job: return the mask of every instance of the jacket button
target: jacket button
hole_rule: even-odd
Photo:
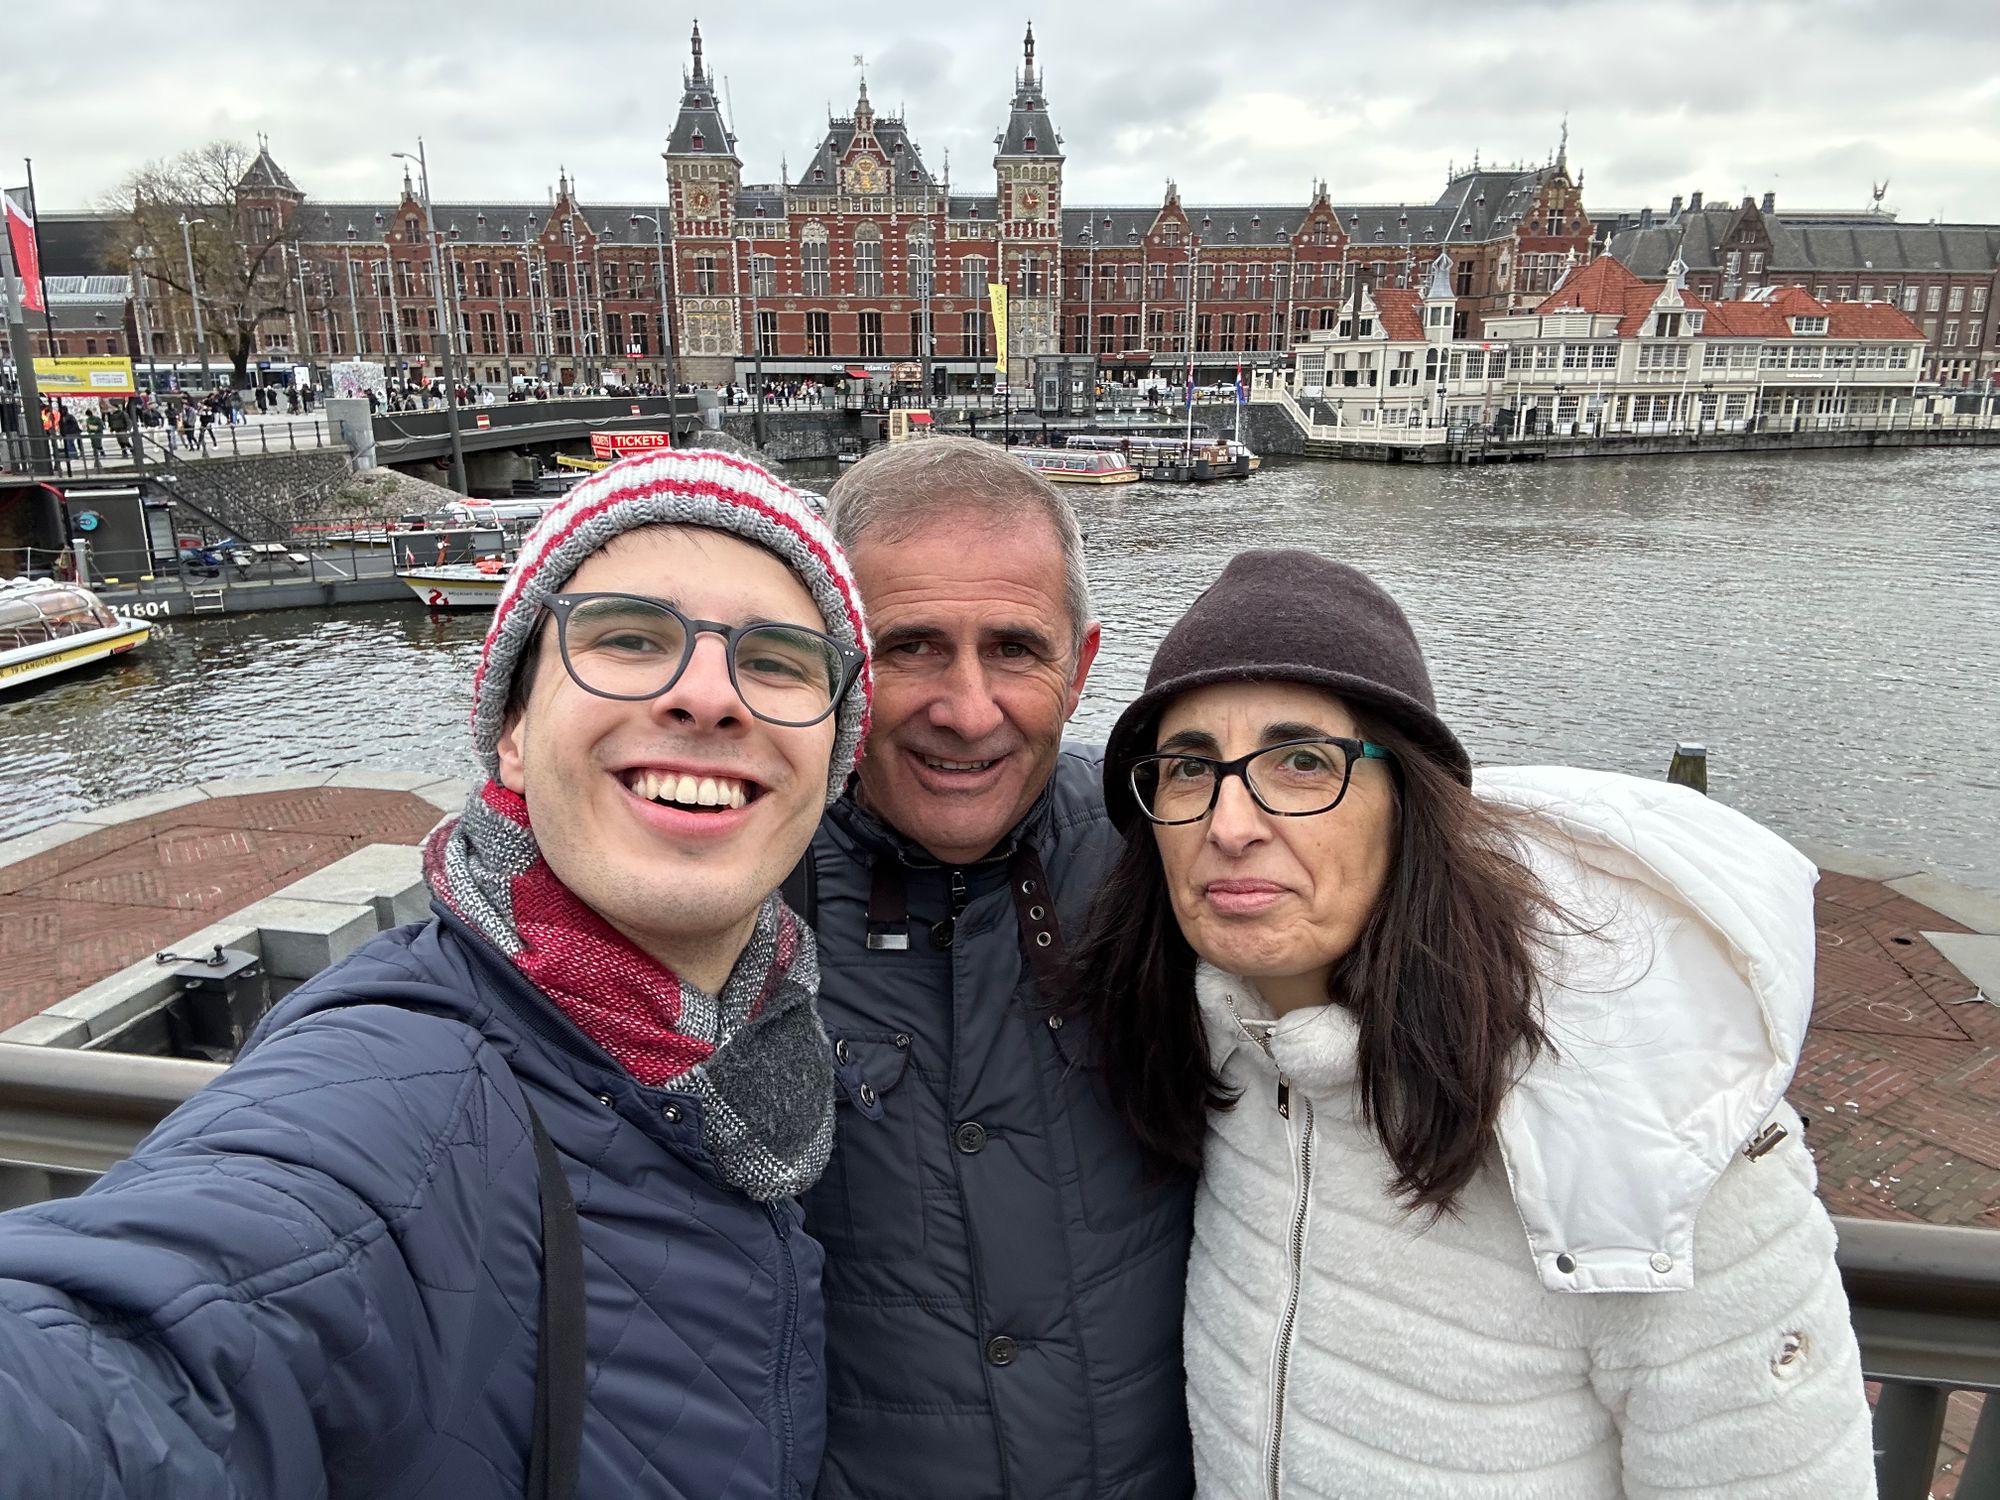
[[[958,1126],[954,1134],[954,1138],[957,1149],[964,1154],[975,1154],[982,1150],[987,1142],[987,1132],[982,1125],[974,1121],[967,1121]]]
[[[1557,1255],[1555,1259],[1555,1266],[1558,1272],[1566,1275],[1574,1272],[1577,1267],[1577,1262],[1571,1254],[1565,1252]]]
[[[1649,1264],[1655,1272],[1664,1274],[1672,1270],[1673,1264],[1672,1256],[1664,1252],[1654,1252],[1649,1259]]]
[[[679,1105],[671,1101],[664,1104],[661,1109],[662,1118],[669,1124],[678,1123],[681,1118],[681,1111]]]
[[[861,1104],[865,1107],[872,1107],[875,1103],[878,1096],[876,1091],[871,1084],[864,1082],[859,1088],[858,1097]]]
[[[1003,1367],[1013,1363],[1018,1353],[1018,1343],[1012,1338],[1005,1335],[998,1335],[989,1340],[985,1349],[985,1354],[989,1363],[997,1367]]]
[[[611,1107],[614,1101],[608,1093],[599,1092],[595,1097],[599,1104],[606,1107]]]
[[[851,1061],[851,1049],[847,1040],[843,1038],[836,1043],[834,1050],[837,1062],[844,1065]]]

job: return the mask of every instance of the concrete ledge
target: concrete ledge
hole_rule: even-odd
[[[211,798],[313,789],[326,785],[330,774],[323,772],[289,773],[260,777],[232,777],[198,783],[195,788]]]
[[[378,931],[374,902],[365,904],[311,900],[272,895],[241,910],[233,919],[259,930],[266,973],[278,978],[307,979],[359,948]]]
[[[1981,933],[2000,934],[2000,896],[1956,883],[1930,873],[1921,873],[1888,880],[1886,884],[1889,888]]]
[[[1922,868],[1917,862],[1824,844],[1811,840],[1791,840],[1794,846],[1822,870],[1855,878],[1887,882],[1895,879],[1920,873]]]
[[[437,770],[418,771],[364,766],[350,766],[333,773],[322,782],[326,786],[376,790],[417,792],[442,780]]]
[[[30,1017],[0,1033],[0,1041],[25,1045],[81,1048],[89,1038],[87,1026],[80,1020],[53,1016],[43,1013]]]
[[[272,898],[373,908],[379,931],[422,919],[428,914],[430,892],[423,875],[421,850],[417,847],[397,844],[367,845],[275,892]]]
[[[462,810],[475,785],[472,781],[459,779],[441,779],[414,789],[415,794],[430,802],[443,813],[455,814]]]
[[[149,956],[66,998],[21,1025],[47,1018],[83,1025],[85,1038],[54,1045],[77,1045],[96,1040],[175,996],[180,989],[172,974],[178,964],[161,964]],[[182,937],[163,950],[191,957],[201,956],[216,945],[262,954],[259,936],[254,926],[233,915]],[[19,1026],[0,1036],[3,1040],[22,1040]]]
[[[1926,932],[1921,934],[1955,967],[1973,983],[1989,1003],[2000,1005],[2000,935]]]
[[[112,804],[91,811],[72,814],[67,821],[101,827],[112,826],[207,800],[208,794],[194,786],[152,794]]]
[[[101,830],[101,825],[65,820],[15,837],[0,843],[0,869]]]

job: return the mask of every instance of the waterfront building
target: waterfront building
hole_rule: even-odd
[[[1822,303],[1889,303],[1917,322],[1925,341],[1923,378],[1948,386],[2000,386],[2000,226],[1902,223],[1879,206],[1880,189],[1873,209],[1859,213],[1781,212],[1772,193],[1734,203],[1710,203],[1697,191],[1685,203],[1677,195],[1663,217],[1646,210],[1604,225],[1607,251],[1641,277],[1660,277],[1677,258],[1686,268],[1689,287],[1702,296],[1729,299],[1780,286],[1801,287]]]
[[[1259,397],[1289,403],[1305,426],[1350,442],[1442,442],[1483,432],[1504,436],[1713,433],[1908,424],[1923,371],[1924,332],[1900,309],[1885,302],[1825,302],[1796,286],[1767,286],[1734,300],[1706,299],[1692,289],[1686,266],[1674,261],[1663,280],[1642,280],[1609,254],[1570,269],[1532,310],[1486,319],[1483,336],[1462,336],[1452,259],[1441,252],[1421,290],[1359,286],[1330,329],[1312,331],[1293,351],[1288,389],[1263,381]]]

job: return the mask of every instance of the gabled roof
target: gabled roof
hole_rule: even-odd
[[[1859,274],[1990,271],[2000,265],[2000,226],[1899,223],[1885,217],[1875,221],[1831,219],[1820,215],[1802,215],[1796,220],[1768,213],[1761,216],[1770,241],[1767,272],[1839,272]],[[1610,252],[1642,276],[1661,275],[1677,253],[1692,272],[1723,270],[1726,241],[1746,206],[1723,204],[1686,212],[1649,227],[1622,229],[1610,239]]]
[[[1794,336],[1790,320],[1802,316],[1827,316],[1829,339],[1923,339],[1921,331],[1900,311],[1886,303],[1824,302],[1795,285],[1773,288],[1753,299],[1713,301],[1682,291],[1686,307],[1704,313],[1703,336],[1785,338]],[[1576,272],[1536,307],[1536,314],[1576,311],[1618,315],[1620,338],[1636,336],[1665,289],[1666,282],[1642,279],[1608,253]]]
[[[880,117],[867,108],[865,85],[854,116],[829,118],[827,133],[809,155],[793,185],[808,192],[836,192],[840,183],[838,168],[852,147],[865,118],[870,132],[886,163],[892,197],[923,197],[935,192],[937,186],[902,118]]]
[[[274,192],[303,197],[303,193],[275,161],[269,152],[267,143],[260,136],[258,153],[236,183],[236,192],[249,194]]]
[[[1389,340],[1397,342],[1422,342],[1425,338],[1421,295],[1415,291],[1397,288],[1380,288],[1372,292],[1382,330]]]

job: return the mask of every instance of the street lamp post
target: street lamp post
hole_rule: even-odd
[[[1095,234],[1087,222],[1080,233],[1087,247],[1086,292],[1086,315],[1083,351],[1088,357],[1088,410],[1095,416],[1097,359],[1094,308],[1094,274]]]
[[[449,325],[437,231],[428,181],[427,163],[423,141],[418,137],[418,150],[414,157],[419,167],[421,192],[426,221],[433,280],[434,299],[442,338],[441,347],[445,384],[446,413],[451,459],[452,486],[461,494],[470,492],[467,481],[456,391],[457,377],[453,348],[455,342]],[[395,152],[392,157],[407,160],[413,159],[409,153]]]
[[[202,383],[204,397],[211,386],[210,368],[194,260],[191,245],[191,227],[208,222],[203,218],[190,218],[183,213],[178,219],[183,239],[196,335],[202,361]]]
[[[752,342],[753,346],[753,431],[755,442],[761,448],[766,441],[764,416],[761,324],[758,295],[757,261],[755,239],[749,241],[749,280]]]
[[[156,360],[151,333],[149,299],[146,282],[151,273],[148,269],[155,253],[149,245],[142,244],[134,247],[132,255],[138,273],[135,277],[135,310],[140,338],[146,357],[148,397],[155,394],[157,382]]]
[[[932,357],[934,340],[931,308],[936,257],[936,244],[927,227],[920,241],[925,250],[919,280],[921,339],[920,393],[923,407],[928,410],[933,403],[932,382]]]
[[[659,215],[635,214],[630,216],[630,223],[651,222],[655,231],[660,303],[660,332],[664,379],[669,401],[669,432],[672,436],[677,405],[677,391],[671,307],[669,298],[666,232],[667,210],[663,207]]]

